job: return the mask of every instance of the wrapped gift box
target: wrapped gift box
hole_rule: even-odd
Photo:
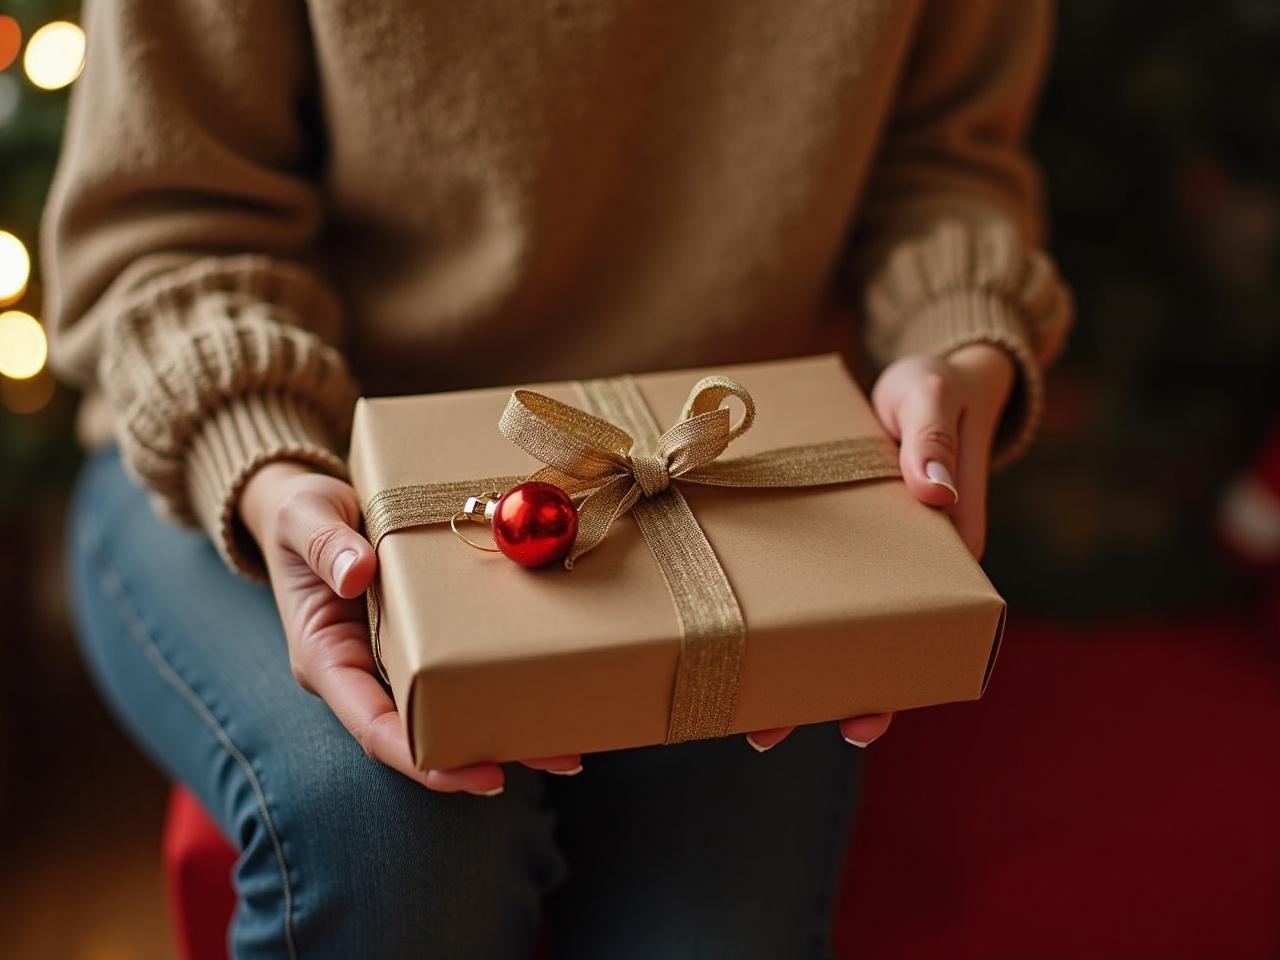
[[[407,729],[416,764],[422,769],[649,745],[666,741],[682,635],[667,582],[632,516],[621,516],[601,544],[574,564],[533,570],[469,548],[443,522],[390,533],[379,542],[377,651]],[[999,647],[1006,607],[943,513],[913,499],[899,477],[819,486],[746,489],[676,482],[706,535],[736,596],[745,626],[737,695],[727,730],[739,732],[980,698]],[[529,474],[543,466],[497,430],[513,388],[489,388],[420,396],[362,399],[356,409],[349,467],[362,501],[392,487]],[[756,404],[755,424],[721,455],[725,459],[850,437],[884,437],[875,415],[836,354],[772,362],[636,375],[633,380],[663,430],[675,423],[693,383],[712,373],[734,378],[749,391]],[[578,383],[557,382],[527,385],[548,397],[581,407],[584,394]],[[486,527],[469,525],[472,538],[488,538]]]

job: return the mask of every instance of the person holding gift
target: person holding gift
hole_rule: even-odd
[[[890,716],[852,717],[839,724],[737,738],[625,751],[583,758],[570,756],[419,772],[372,658],[362,598],[377,566],[342,459],[356,397],[756,360],[841,348],[875,380],[871,398],[914,495],[950,515],[975,556],[983,549],[987,476],[1030,442],[1041,406],[1042,375],[1071,325],[1071,300],[1041,243],[1039,180],[1022,144],[1048,51],[1051,11],[1041,2],[704,4],[547,3],[440,8],[203,1],[89,0],[87,68],[76,88],[44,233],[54,368],[86,391],[79,430],[94,451],[79,481],[68,538],[73,588],[88,665],[122,720],[168,774],[188,784],[241,850],[231,948],[236,956],[371,956],[525,957],[546,917],[557,957],[827,957],[830,906],[859,776],[859,750],[886,731]]]

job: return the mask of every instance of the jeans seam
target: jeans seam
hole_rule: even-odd
[[[240,768],[250,785],[273,847],[281,878],[284,901],[284,930],[287,953],[290,960],[298,958],[293,931],[293,893],[283,849],[260,781],[251,764],[201,698],[178,674],[145,627],[122,581],[110,567],[99,542],[95,545],[96,569],[101,587],[115,604],[134,642],[138,645],[164,682],[188,705]]]

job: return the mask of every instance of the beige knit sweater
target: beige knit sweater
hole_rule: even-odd
[[[257,559],[235,521],[234,501],[250,472],[270,458],[298,458],[338,475],[356,393],[412,392],[727,362],[842,348],[872,372],[896,356],[986,340],[1010,350],[1021,375],[998,442],[997,460],[1008,460],[1028,442],[1040,410],[1041,369],[1058,350],[1071,318],[1070,296],[1041,250],[1038,179],[1022,143],[1048,50],[1050,10],[1033,0],[471,0],[461,3],[247,0],[88,0],[88,63],[73,92],[67,137],[45,221],[44,249],[54,369],[88,392],[81,428],[87,442],[117,436],[129,468],[174,519],[204,525],[235,569],[254,574]]]

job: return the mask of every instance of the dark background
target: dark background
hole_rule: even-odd
[[[1053,250],[1076,295],[1080,317],[1067,351],[1052,376],[1042,435],[1031,453],[993,483],[987,569],[1019,618],[1085,621],[1176,618],[1249,608],[1259,602],[1263,579],[1256,571],[1226,561],[1214,528],[1217,505],[1232,478],[1245,469],[1280,414],[1280,3],[1248,0],[1221,3],[1072,0],[1062,5],[1058,48],[1033,142],[1048,179]],[[71,437],[75,398],[44,372],[28,382],[0,378],[0,854],[24,870],[0,871],[0,929],[33,896],[57,883],[46,840],[57,835],[87,884],[109,876],[97,956],[139,955],[135,939],[154,926],[110,919],[133,899],[154,909],[158,888],[155,858],[165,786],[114,730],[78,665],[62,586],[61,513],[80,456]],[[67,91],[41,92],[26,81],[20,58],[0,72],[0,228],[21,237],[35,257],[38,218],[57,153]],[[53,0],[4,3],[26,36],[51,19],[76,19],[78,4]],[[3,306],[41,316],[40,268],[34,263],[31,283],[21,299]],[[20,918],[31,944],[56,934],[37,912]]]

